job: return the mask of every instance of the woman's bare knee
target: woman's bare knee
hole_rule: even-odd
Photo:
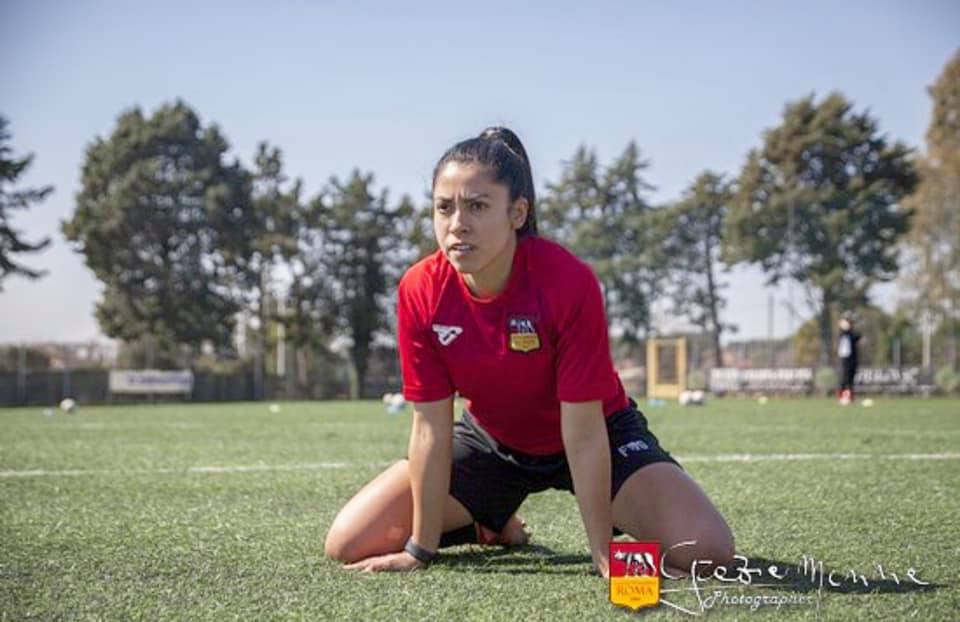
[[[411,515],[409,486],[406,473],[406,461],[399,461],[380,474],[359,491],[341,508],[330,527],[325,540],[324,551],[328,557],[346,563],[351,563],[372,555],[400,550],[410,528]]]
[[[663,552],[665,565],[688,572],[699,569],[700,571],[718,566],[726,566],[732,562],[735,554],[734,538],[726,524],[722,523],[700,531],[694,536],[680,541],[663,543]]]
[[[328,557],[346,563],[351,563],[370,556],[401,551],[412,530],[413,506],[408,471],[408,462],[402,459],[387,469],[366,485],[347,502],[335,518],[326,536],[324,551]],[[473,520],[468,510],[452,496],[448,495],[443,514],[443,531],[449,531],[471,524]]]
[[[326,534],[324,546],[324,552],[326,556],[338,561],[345,563],[350,563],[353,561],[348,554],[351,548],[351,540],[356,537],[354,532],[349,528],[349,522],[345,516],[353,500],[352,498],[340,510],[335,517]]]
[[[324,552],[326,556],[342,563],[350,563],[355,560],[351,559],[348,553],[348,540],[337,530],[331,528],[328,532],[325,541]]]
[[[714,515],[704,532],[704,553],[718,565],[726,565],[732,563],[735,553],[735,544],[734,537],[730,528],[723,516],[714,507]]]
[[[358,560],[354,553],[356,548],[354,544],[358,535],[355,530],[350,529],[346,520],[343,520],[343,509],[335,519],[328,531],[325,539],[324,552],[326,556],[343,563],[351,563]]]
[[[679,468],[669,463],[657,463],[644,468],[633,474],[622,487],[614,501],[614,518],[619,527],[634,537],[642,540],[651,539],[660,541],[667,566],[689,572],[692,564],[697,563],[698,567],[725,565],[733,560],[734,547],[732,534],[724,518],[695,481]],[[645,506],[648,499],[655,499],[656,507],[652,512]]]
[[[728,565],[734,561],[735,549],[735,540],[728,526],[723,532],[716,535],[709,544],[708,551],[717,565]]]

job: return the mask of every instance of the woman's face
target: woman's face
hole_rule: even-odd
[[[524,198],[510,202],[508,189],[505,185],[495,182],[487,166],[468,163],[450,162],[443,166],[437,176],[433,191],[433,223],[438,246],[458,272],[466,276],[468,285],[477,285],[480,290],[496,289],[501,280],[505,283],[510,271],[516,240],[516,230],[521,227],[526,217],[527,202]],[[498,292],[484,291],[488,295]]]

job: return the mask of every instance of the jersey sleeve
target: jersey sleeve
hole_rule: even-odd
[[[398,305],[397,309],[398,327],[398,348],[400,357],[404,399],[416,402],[428,402],[442,399],[453,394],[454,390],[447,368],[432,341],[432,334],[429,328],[429,309],[422,297],[415,296],[405,278],[398,287]]]
[[[580,402],[606,399],[618,391],[617,378],[610,355],[608,334],[602,294],[597,279],[590,269],[584,265],[575,286],[568,285],[576,295],[567,297],[568,302],[558,315],[559,329],[557,360],[557,396],[560,401],[571,402]]]

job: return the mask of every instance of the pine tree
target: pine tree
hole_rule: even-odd
[[[30,268],[14,260],[14,255],[41,251],[50,244],[50,238],[45,238],[35,242],[28,242],[21,237],[21,232],[14,228],[12,222],[12,210],[27,209],[32,205],[44,201],[53,191],[53,186],[49,185],[41,187],[16,190],[13,186],[32,164],[34,155],[30,154],[18,159],[13,156],[13,149],[8,143],[12,136],[7,129],[8,121],[0,115],[0,291],[2,291],[2,282],[7,276],[15,274],[32,279],[40,278],[45,272]]]
[[[405,196],[397,206],[390,206],[386,190],[375,195],[373,175],[355,171],[345,182],[333,177],[322,193],[308,205],[301,235],[294,282],[290,293],[291,303],[302,330],[310,331],[312,326],[314,335],[327,335],[345,342],[356,380],[353,397],[364,396],[367,366],[374,338],[390,334],[394,290],[401,274],[415,256],[415,248],[410,244],[413,210],[410,202]]]
[[[549,185],[537,212],[544,234],[562,243],[579,257],[591,264],[602,285],[609,322],[626,341],[633,341],[651,334],[651,308],[665,272],[665,263],[660,242],[661,217],[643,196],[652,188],[641,175],[650,164],[642,159],[635,143],[631,142],[610,166],[602,170],[593,151],[581,146],[565,166],[559,182]]]
[[[699,175],[687,190],[682,200],[667,208],[664,244],[670,272],[667,288],[675,313],[686,317],[696,326],[709,335],[713,346],[714,366],[722,367],[721,334],[726,330],[733,330],[735,326],[721,322],[720,313],[726,303],[721,291],[727,286],[720,281],[720,273],[724,267],[720,258],[724,222],[733,197],[732,185],[720,175],[707,171]]]

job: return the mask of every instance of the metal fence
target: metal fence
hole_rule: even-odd
[[[0,406],[47,406],[57,404],[67,396],[83,404],[154,402],[178,402],[182,401],[205,402],[300,399],[335,399],[348,397],[350,393],[348,374],[328,376],[305,385],[296,383],[292,378],[266,375],[259,391],[252,372],[245,370],[229,374],[195,371],[192,392],[188,395],[111,395],[109,388],[109,369],[80,370],[18,371],[0,371]],[[391,376],[369,378],[361,397],[374,398],[399,389],[399,378]]]

